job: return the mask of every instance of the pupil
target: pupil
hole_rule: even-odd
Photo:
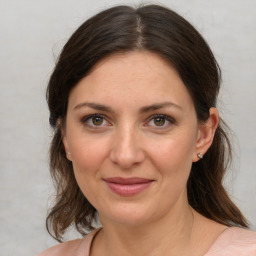
[[[155,125],[160,126],[164,125],[165,121],[165,119],[160,117],[156,118],[154,120]]]
[[[103,122],[103,118],[101,117],[93,117],[93,121],[92,119],[94,125],[101,125]]]

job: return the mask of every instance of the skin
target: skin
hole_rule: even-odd
[[[156,54],[144,51],[131,52],[113,55],[99,62],[88,75],[80,81],[70,93],[66,121],[63,129],[63,142],[68,158],[73,164],[75,176],[79,186],[86,197],[97,210],[103,227],[94,240],[90,255],[163,255],[200,255],[206,252],[210,246],[225,227],[209,220],[192,210],[188,203],[186,185],[192,163],[199,160],[197,153],[205,153],[211,145],[218,122],[218,111],[211,107],[209,120],[203,124],[198,122],[193,102],[191,96],[174,68]],[[130,196],[124,196],[114,193],[103,179],[112,177],[138,177],[153,180],[145,190]]]

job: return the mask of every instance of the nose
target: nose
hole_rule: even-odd
[[[124,169],[128,169],[133,167],[136,165],[138,165],[144,161],[145,157],[145,152],[143,151],[141,142],[139,139],[139,131],[136,131],[136,128],[132,127],[124,127],[117,130],[114,137],[112,146],[110,154],[110,158],[113,163],[117,164],[120,168]]]

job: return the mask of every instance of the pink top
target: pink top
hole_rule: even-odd
[[[204,256],[256,256],[256,232],[251,231],[236,227],[232,227],[225,230],[216,240]],[[82,239],[78,239],[62,243],[55,246],[46,250],[37,256],[90,256],[90,247],[93,239],[95,235],[100,229],[96,229],[98,230],[93,231],[84,238]]]

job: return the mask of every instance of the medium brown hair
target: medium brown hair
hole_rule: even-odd
[[[47,99],[50,112],[50,123],[54,130],[54,136],[52,140],[50,151],[50,170],[56,186],[56,200],[47,217],[47,231],[60,242],[67,228],[73,225],[83,236],[93,228],[92,222],[97,218],[97,211],[87,200],[78,186],[73,171],[72,163],[67,159],[62,141],[61,128],[58,123],[65,123],[69,94],[71,90],[81,79],[87,75],[94,65],[107,56],[115,53],[142,50],[153,52],[164,58],[176,69],[188,90],[193,100],[199,122],[205,122],[209,117],[209,109],[216,106],[216,101],[219,90],[221,77],[220,69],[208,45],[194,27],[183,18],[170,9],[155,5],[148,5],[137,8],[126,6],[119,6],[108,9],[99,13],[82,24],[74,33],[63,48],[49,82],[47,92]],[[222,181],[229,162],[231,158],[231,145],[226,131],[228,126],[220,119],[212,145],[202,160],[192,164],[191,173],[187,183],[188,199],[191,206],[197,211],[208,218],[226,225],[236,225],[247,227],[247,222],[239,210],[231,200],[223,186]]]

